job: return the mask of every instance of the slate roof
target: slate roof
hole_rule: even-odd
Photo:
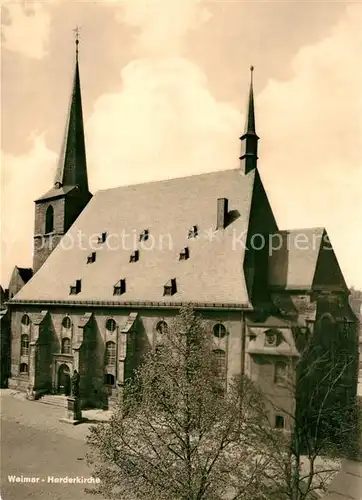
[[[233,245],[235,236],[244,235],[241,239],[245,242],[248,227],[255,174],[255,170],[245,175],[238,169],[234,169],[156,182],[121,187],[97,192],[58,246],[28,284],[16,295],[15,300],[28,301],[110,301],[116,303],[132,301],[158,301],[162,303],[199,302],[215,304],[248,304],[249,299],[243,274],[244,244]],[[228,227],[214,233],[216,225],[217,198],[228,198],[229,210],[239,214]],[[163,296],[164,286],[171,278],[176,278],[177,292],[171,296]],[[120,296],[113,296],[113,287],[121,279],[126,279],[126,292]],[[70,286],[81,278],[81,292],[76,295],[69,295]],[[134,248],[133,239],[139,249],[139,262],[129,263],[130,255]],[[142,244],[138,242],[139,235],[144,229],[149,229],[149,240]],[[188,239],[188,231],[196,224],[200,236]],[[191,256],[186,260],[179,260],[179,253],[187,246]],[[104,232],[108,232],[106,242],[98,245],[95,240]],[[87,265],[87,256],[96,250],[96,261]],[[149,249],[153,241],[154,247]]]
[[[67,195],[67,194],[76,189],[76,187],[74,186],[63,186],[58,188],[54,186],[48,191],[43,195],[35,200],[37,203],[37,201],[41,201],[47,199],[53,199]]]
[[[312,228],[288,230],[279,231],[281,247],[270,252],[269,265],[269,283],[272,288],[281,288],[287,290],[308,290],[312,288],[314,278],[316,270],[318,258],[325,229],[320,227],[318,228]],[[274,239],[274,247],[278,246],[277,238]]]

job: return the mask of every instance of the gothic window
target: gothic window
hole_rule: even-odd
[[[116,346],[115,342],[110,341],[106,343],[105,360],[105,364],[108,365],[115,365],[116,363]]]
[[[71,342],[69,338],[63,338],[62,341],[62,345],[61,350],[62,354],[71,354]]]
[[[166,322],[164,321],[159,321],[156,327],[157,334],[158,333],[162,335],[168,332],[168,326]]]
[[[226,329],[224,325],[220,323],[216,324],[215,324],[213,328],[213,333],[215,337],[220,338],[224,338],[226,334]]]
[[[106,321],[106,328],[109,332],[113,332],[115,331],[117,326],[116,321],[112,318],[111,318]]]
[[[115,384],[115,378],[113,374],[106,373],[104,377],[104,384],[110,386],[114,386]]]
[[[62,327],[65,329],[70,329],[72,325],[72,323],[70,317],[66,316],[66,318],[65,316],[62,322]]]
[[[54,210],[52,206],[53,205],[49,205],[46,211],[45,229],[45,233],[48,233],[53,232],[54,228]]]
[[[29,354],[29,336],[27,335],[22,335],[21,338],[21,356],[28,356]]]
[[[284,417],[280,415],[276,415],[275,418],[275,425],[274,425],[276,429],[283,429],[285,426],[285,421]]]
[[[225,382],[226,376],[226,354],[224,350],[218,349],[212,352],[215,363],[215,368],[217,380],[222,384],[226,383]]]
[[[283,362],[276,362],[275,365],[275,383],[279,385],[285,385],[287,380],[288,372],[288,367],[287,363]]]
[[[21,363],[20,368],[20,373],[23,374],[27,374],[28,372],[28,364],[24,363]]]
[[[28,326],[30,323],[30,319],[28,315],[26,314],[25,313],[22,317],[21,322],[24,326]]]

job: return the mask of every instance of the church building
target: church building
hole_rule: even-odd
[[[9,387],[32,392],[38,399],[50,394],[69,394],[69,378],[75,369],[80,375],[80,395],[83,407],[112,405],[121,395],[123,384],[141,362],[143,354],[157,345],[172,318],[184,304],[190,304],[201,314],[212,341],[211,355],[215,356],[226,388],[232,377],[245,373],[260,384],[265,392],[286,409],[271,414],[271,421],[277,428],[289,428],[294,399],[287,397],[283,379],[289,360],[296,364],[301,355],[301,339],[327,339],[326,344],[342,342],[357,363],[356,319],[348,303],[349,292],[325,228],[279,229],[258,170],[258,139],[254,110],[253,81],[251,77],[245,133],[241,136],[242,150],[239,169],[228,169],[228,165],[220,165],[220,171],[160,181],[101,190],[93,194],[89,192],[77,44],[74,83],[64,141],[53,186],[35,201],[33,276],[7,304],[11,314],[11,375]],[[356,362],[343,380],[346,396],[353,398],[356,390]]]

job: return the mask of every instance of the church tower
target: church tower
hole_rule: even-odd
[[[78,50],[79,40],[76,36],[76,59],[74,79],[71,100],[66,127],[63,145],[58,164],[53,187],[45,194],[35,201],[35,219],[33,265],[33,272],[37,272],[58,244],[60,240],[80,214],[92,196],[88,187],[85,144],[78,57]]]
[[[244,134],[240,138],[242,145],[242,154],[240,157],[242,164],[241,168],[244,174],[248,174],[252,170],[256,169],[258,157],[257,155],[258,149],[258,142],[259,138],[256,133],[255,122],[254,100],[253,89],[253,66],[250,67],[251,76],[248,105],[248,111]]]

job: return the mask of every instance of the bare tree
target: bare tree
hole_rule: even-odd
[[[211,354],[210,345],[210,336],[204,329],[202,321],[190,308],[184,308],[162,336],[162,343],[145,357],[144,363],[126,389],[125,404],[119,407],[108,424],[100,425],[93,428],[88,439],[90,450],[88,461],[101,481],[100,492],[108,498],[147,500],[222,500],[266,500],[270,498],[266,472],[269,466],[265,445],[259,438],[258,430],[264,417],[260,395],[251,382],[245,378],[231,383],[228,391],[224,392],[225,381]]]
[[[323,338],[321,329],[299,342],[300,358],[298,362],[293,359],[284,359],[286,367],[284,385],[286,397],[295,399],[292,412],[269,398],[268,405],[278,412],[285,415],[292,424],[289,432],[280,431],[266,425],[260,426],[261,437],[270,453],[267,476],[272,482],[280,500],[306,500],[312,498],[317,490],[325,490],[331,479],[340,468],[340,459],[355,453],[358,445],[356,390],[356,347],[353,341],[353,332],[347,332],[345,323],[342,328],[336,325],[328,330],[329,338]]]

